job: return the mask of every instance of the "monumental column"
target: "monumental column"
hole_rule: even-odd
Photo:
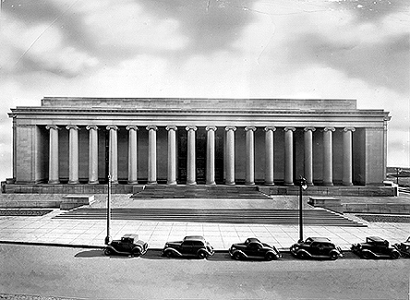
[[[111,180],[112,184],[114,184],[118,183],[118,146],[117,131],[120,129],[116,126],[111,125],[106,127],[107,130],[109,130],[109,173],[111,176]]]
[[[60,130],[59,126],[53,125],[49,125],[45,127],[47,128],[45,129],[49,130],[49,179],[48,183],[51,184],[57,184],[60,182],[59,179],[59,147],[58,130]]]
[[[313,132],[316,130],[315,127],[309,126],[304,128],[304,148],[305,168],[305,172],[304,176],[308,185],[313,185]]]
[[[332,186],[333,184],[333,165],[332,161],[333,157],[332,150],[333,146],[332,145],[332,134],[335,129],[334,127],[325,127],[323,131],[323,146],[324,151],[323,156],[323,184],[327,186]]]
[[[195,126],[187,126],[186,128],[188,137],[187,146],[187,185],[195,185],[196,183],[196,148],[195,150],[196,145],[196,141],[195,132],[198,128]]]
[[[285,178],[284,184],[287,185],[294,185],[293,179],[293,132],[297,129],[294,127],[286,127],[284,128],[285,134],[285,173],[284,180]]]
[[[79,173],[78,175],[79,167],[79,152],[78,133],[79,127],[74,125],[69,125],[65,127],[67,128],[65,129],[69,130],[69,179],[68,183],[71,184],[78,184],[79,182]]]
[[[235,135],[236,127],[232,126],[229,126],[225,128],[225,129],[227,136],[227,146],[226,144],[227,149],[226,160],[227,160],[226,165],[226,182],[224,182],[228,185],[235,185]]]
[[[167,184],[172,185],[176,185],[177,183],[176,177],[177,173],[177,158],[176,133],[177,127],[175,126],[167,126],[166,129],[168,132],[168,168],[167,172],[168,175]]]
[[[129,137],[128,158],[128,183],[131,184],[137,184],[138,182],[138,170],[137,165],[138,167],[137,158],[137,135],[138,127],[134,125],[132,126],[127,126],[126,128],[129,132]]]
[[[355,130],[355,128],[353,127],[347,127],[343,129],[343,177],[342,184],[348,186],[353,185],[353,180],[352,176],[353,172],[352,159],[352,134]]]
[[[272,126],[268,126],[264,128],[265,132],[265,185],[274,185],[274,139],[273,132],[276,131],[276,128]]]
[[[208,126],[207,128],[206,126],[207,136],[207,150],[206,171],[206,184],[209,185],[215,185],[215,131],[218,129],[214,126]]]
[[[158,130],[157,126],[151,125],[150,125],[145,128],[149,131],[148,142],[148,184],[156,184],[157,182],[157,174],[156,157],[157,159],[156,150],[156,131]]]
[[[87,130],[89,130],[89,179],[88,183],[91,184],[97,184],[99,183],[98,178],[98,127],[94,125],[91,125],[86,127]]]
[[[246,155],[245,184],[248,185],[253,185],[255,184],[254,179],[254,131],[256,131],[256,127],[250,126],[246,127],[245,126],[246,136]]]

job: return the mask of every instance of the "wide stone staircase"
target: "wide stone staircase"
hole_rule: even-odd
[[[259,191],[259,186],[242,186],[238,185],[234,186],[230,186],[220,185],[216,186],[194,185],[177,185],[173,186],[167,185],[146,185],[146,186],[135,187],[132,198],[139,199],[175,199],[179,198],[212,199],[269,199],[269,196]]]
[[[270,224],[297,225],[299,222],[299,211],[294,209],[290,210],[278,209],[219,209],[157,208],[116,208],[111,210],[111,219],[116,220],[133,220],[150,221],[173,222],[191,222],[214,223],[253,224]],[[322,209],[310,209],[308,210],[303,210],[303,220],[305,225],[316,226],[328,226],[359,227],[367,226],[336,213]],[[107,215],[107,210],[103,208],[88,208],[84,207],[69,211],[54,217],[56,219],[88,219],[92,220],[99,219],[106,219]]]

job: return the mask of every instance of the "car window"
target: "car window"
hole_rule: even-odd
[[[258,243],[250,243],[249,246],[250,249],[257,249],[261,248],[261,245]]]
[[[182,244],[182,246],[192,246],[192,241],[184,241]]]
[[[199,247],[203,247],[203,242],[199,241],[194,241],[191,243],[195,246]]]

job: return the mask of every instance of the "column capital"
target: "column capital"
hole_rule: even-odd
[[[217,129],[217,127],[215,126],[207,126],[206,129],[206,131],[211,131],[209,130],[216,131]]]
[[[74,129],[75,130],[80,130],[80,128],[78,126],[74,125],[67,125],[66,128],[68,130]]]
[[[264,131],[268,132],[269,131],[274,131],[272,132],[276,131],[276,127],[272,126],[266,126],[264,129]]]
[[[158,129],[158,127],[154,125],[148,125],[146,128],[146,130],[152,130],[157,131]]]
[[[56,125],[47,125],[46,128],[47,130],[52,129],[57,130],[61,130],[61,128]]]
[[[247,128],[246,126],[244,130],[247,132],[248,131],[256,131],[256,127],[254,126],[247,126]]]
[[[316,129],[315,127],[311,126],[306,126],[304,129],[305,132],[310,131],[314,132]]]
[[[167,126],[166,129],[167,131],[172,130],[177,131],[177,126],[171,125]]]
[[[225,126],[225,131],[228,131],[233,130],[231,131],[236,131],[237,128],[234,126],[227,126],[226,128]]]
[[[324,128],[323,130],[324,132],[331,131],[331,132],[335,131],[335,127],[329,126],[325,127]]]
[[[138,126],[134,125],[128,125],[127,127],[126,125],[126,130],[133,130],[137,131],[138,130]]]
[[[292,132],[296,130],[296,128],[294,127],[285,127],[284,130],[285,132],[289,131],[293,131]]]
[[[86,126],[86,129],[89,130],[93,129],[94,130],[98,130],[99,129],[98,126],[94,125],[90,125]]]
[[[188,131],[192,130],[195,131],[197,130],[197,127],[195,126],[186,126],[185,130],[186,129]]]
[[[355,127],[346,127],[341,131],[346,132],[350,131],[353,132],[356,130]]]
[[[116,131],[120,129],[116,126],[114,125],[110,125],[105,127],[107,128],[105,129],[110,130],[116,130]]]

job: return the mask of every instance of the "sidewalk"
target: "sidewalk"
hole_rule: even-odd
[[[288,250],[290,246],[299,239],[299,225],[289,225],[237,224],[217,223],[177,222],[166,222],[111,220],[110,234],[113,239],[117,239],[126,233],[137,233],[142,240],[149,243],[150,248],[162,249],[166,241],[179,240],[186,235],[202,235],[213,245],[216,250],[226,250],[234,243],[243,241],[249,237],[255,237],[282,250]],[[56,209],[43,216],[0,216],[0,242],[29,243],[92,247],[103,247],[105,238],[107,234],[107,225],[106,220],[88,220],[52,219],[63,211]],[[391,243],[402,242],[410,235],[410,223],[397,223],[367,222],[359,218],[359,222],[366,224],[369,227],[308,226],[304,226],[304,237],[313,236],[326,236],[345,250],[349,250],[352,243],[362,242],[366,236],[373,235],[388,239]],[[290,208],[295,208],[297,204],[295,197],[285,196],[279,196],[267,201],[261,200],[182,199],[140,200],[133,200],[128,197],[113,195],[112,202],[114,207],[168,207],[177,208],[181,207],[200,208],[227,208],[231,207],[240,208],[273,208],[278,206]],[[105,207],[105,196],[99,195],[92,207]],[[353,219],[357,217],[351,214],[345,215]],[[305,209],[311,209],[308,205]]]

